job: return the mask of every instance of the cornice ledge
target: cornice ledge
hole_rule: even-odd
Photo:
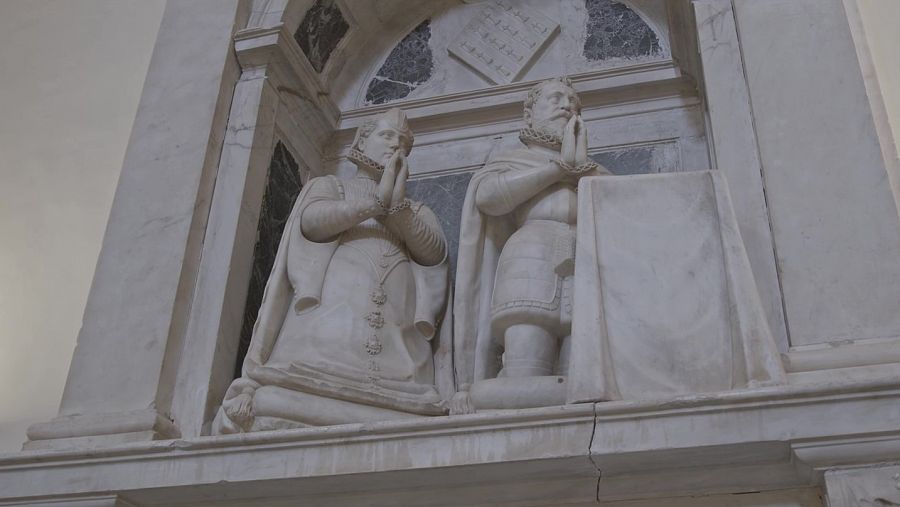
[[[337,130],[337,136],[341,139],[351,138],[352,134],[367,117],[394,107],[402,108],[410,119],[413,128],[419,133],[448,130],[456,131],[501,122],[520,121],[522,113],[522,102],[528,89],[539,81],[526,81],[500,86],[451,94],[372,105],[343,111]],[[696,86],[688,76],[683,75],[673,60],[664,60],[611,69],[598,70],[569,76],[578,90],[585,110],[593,110],[625,104],[633,104],[640,110],[639,104],[672,97],[697,98]]]
[[[575,480],[580,486],[596,484],[593,474],[602,473],[604,499],[655,494],[652,487],[637,491],[634,485],[649,482],[664,488],[676,487],[700,472],[717,491],[741,491],[750,487],[775,489],[819,483],[811,468],[900,456],[900,427],[895,431],[885,418],[900,401],[900,386],[887,380],[823,385],[785,386],[681,397],[664,401],[616,401],[432,418],[121,444],[114,446],[68,450],[38,450],[0,456],[0,489],[8,488],[11,495],[27,499],[35,495],[84,495],[115,491],[182,491],[185,486],[207,485],[223,494],[227,489],[290,482],[329,491],[335,474],[344,477],[341,488],[366,491],[378,475],[387,472],[413,480],[426,479],[440,485],[448,467],[455,470],[457,478],[492,475],[492,480],[509,484],[535,473],[558,485]],[[854,424],[853,410],[873,414],[872,420]],[[837,419],[819,428],[814,424],[830,413]],[[734,483],[738,470],[751,475]]]
[[[378,105],[371,105],[350,109],[343,113],[344,118],[364,117],[396,107],[406,110],[413,110],[421,107],[445,103],[455,103],[467,100],[479,99],[525,93],[533,86],[543,79],[518,82],[474,90],[414,99],[400,100]],[[637,77],[639,81],[679,79],[684,77],[677,65],[672,59],[662,60],[574,74],[568,76],[575,86],[580,95],[585,91],[592,91],[594,82],[626,77]]]
[[[868,467],[890,463],[900,463],[900,428],[896,431],[885,432],[878,434],[848,435],[836,437],[802,440],[791,443],[792,451],[796,459],[813,470],[820,473],[836,467],[846,468],[851,467]]]
[[[778,386],[696,395],[689,395],[667,400],[601,402],[463,415],[285,430],[243,434],[138,442],[92,449],[58,450],[38,450],[0,455],[0,469],[36,463],[78,461],[116,457],[163,454],[175,451],[226,452],[233,450],[261,450],[268,448],[324,446],[349,443],[481,434],[499,431],[529,430],[534,428],[601,424],[613,420],[667,418],[684,414],[699,415],[777,406],[781,407],[836,402],[858,399],[878,399],[900,401],[900,386],[893,378],[822,385]],[[796,449],[811,457],[817,447],[838,449],[846,436],[832,440],[797,440]],[[900,427],[898,427],[897,445],[900,450]],[[867,439],[883,440],[867,435]],[[892,432],[887,441],[895,439]]]
[[[269,448],[304,447],[376,441],[460,435],[498,431],[581,424],[590,427],[593,423],[595,413],[591,404],[579,404],[488,413],[330,426],[251,433],[133,443],[94,449],[54,450],[37,450],[19,453],[0,454],[0,472],[6,467],[34,463],[78,461],[145,455],[149,456],[174,452],[196,451],[263,450]]]
[[[340,117],[340,111],[331,98],[327,89],[323,84],[320,78],[298,46],[284,24],[282,23],[272,27],[252,28],[239,31],[234,35],[234,47],[239,62],[243,70],[271,66],[271,74],[276,78],[278,90],[289,89],[293,95],[302,97],[316,107],[327,119],[332,128],[337,124]],[[297,91],[293,83],[300,83],[302,89]]]
[[[66,415],[57,417],[49,421],[32,425],[26,430],[29,441],[25,443],[25,450],[39,450],[53,447],[59,443],[63,449],[78,445],[79,439],[89,439],[101,446],[99,438],[107,438],[115,444],[122,438],[128,439],[130,435],[144,434],[156,440],[179,438],[180,432],[172,421],[151,409],[117,413],[76,415]]]

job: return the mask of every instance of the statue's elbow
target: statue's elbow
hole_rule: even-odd
[[[327,243],[333,241],[333,234],[328,230],[322,227],[318,227],[306,224],[301,221],[300,231],[303,237],[310,241],[318,243]]]
[[[423,252],[419,255],[415,256],[414,260],[421,266],[430,267],[439,265],[444,261],[447,256],[447,249],[446,244],[443,243],[439,246],[426,249],[427,251]]]
[[[481,212],[491,216],[499,216],[504,215],[512,211],[511,207],[496,195],[496,192],[491,192],[486,188],[480,188],[476,193],[476,206]]]

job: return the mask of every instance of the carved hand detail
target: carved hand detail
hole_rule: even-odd
[[[573,115],[569,120],[565,126],[562,138],[561,153],[561,158],[564,163],[574,167],[576,163],[575,161],[576,157],[576,122],[577,115]]]
[[[587,149],[587,138],[585,125],[580,114],[572,117],[575,121],[574,128],[575,145],[574,156],[574,166],[578,166],[588,162]]]
[[[587,151],[588,143],[586,129],[583,120],[580,115],[576,114],[570,118],[565,127],[562,140],[561,153],[561,163],[568,167],[560,167],[564,172],[564,178],[577,185],[578,179],[587,172],[581,171],[573,171],[573,169],[585,167],[589,162]]]
[[[406,158],[402,151],[397,151],[397,165],[398,167],[395,173],[396,175],[391,200],[391,206],[396,206],[401,204],[405,198],[405,188],[409,172],[409,166]]]
[[[393,204],[393,197],[395,190],[397,172],[398,172],[399,159],[401,155],[400,151],[396,151],[391,157],[385,165],[383,172],[376,191],[376,197],[380,200],[380,204],[386,208],[390,208]]]

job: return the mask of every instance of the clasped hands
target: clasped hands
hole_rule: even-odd
[[[379,205],[383,208],[388,215],[409,206],[405,196],[405,188],[409,172],[409,166],[405,155],[402,150],[396,150],[385,165],[381,178],[376,189],[375,195]]]
[[[588,163],[587,148],[587,136],[585,126],[580,114],[574,114],[565,125],[562,141],[559,165],[562,172],[568,176],[573,176],[577,180],[581,174],[573,174],[573,170]]]

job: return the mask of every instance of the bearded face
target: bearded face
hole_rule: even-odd
[[[553,81],[544,85],[538,97],[531,108],[530,119],[530,125],[533,129],[553,134],[562,137],[566,124],[573,115],[577,113],[578,105],[578,97],[573,89],[561,82]]]

